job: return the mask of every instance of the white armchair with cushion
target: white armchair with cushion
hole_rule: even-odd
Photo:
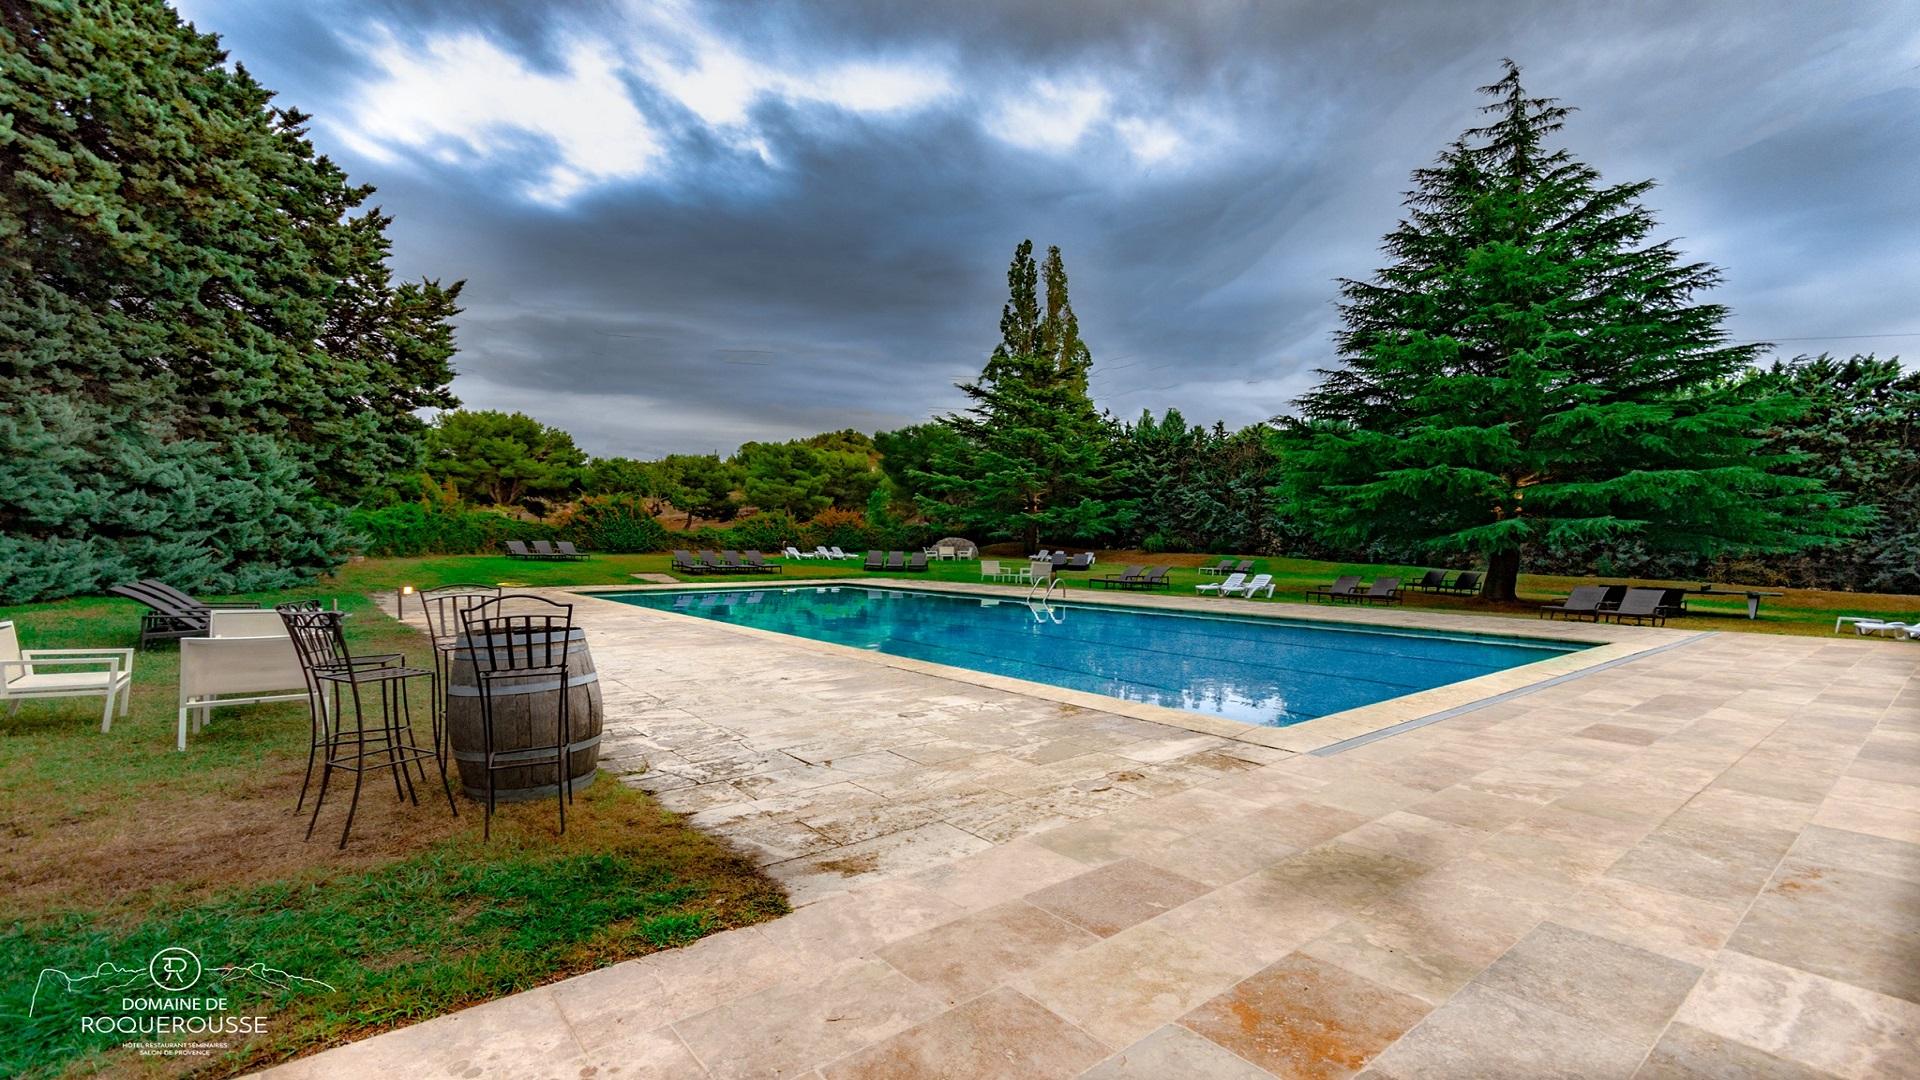
[[[193,732],[201,731],[214,707],[300,700],[308,698],[307,682],[278,611],[213,611],[207,638],[182,638],[180,654],[179,704],[176,749],[185,751],[191,712]]]
[[[105,697],[101,731],[109,732],[117,700],[121,717],[127,714],[134,650],[126,648],[70,649],[21,649],[13,621],[0,622],[0,699],[7,702],[9,714],[16,710],[22,700],[97,695]]]

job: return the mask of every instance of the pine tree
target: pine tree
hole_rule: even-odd
[[[0,458],[10,469],[0,489],[0,602],[64,596],[139,575],[225,591],[289,586],[339,563],[351,541],[337,502],[418,461],[416,407],[450,405],[451,318],[458,289],[430,282],[393,286],[385,266],[387,219],[376,210],[356,213],[370,192],[312,149],[301,113],[277,107],[243,67],[228,68],[216,38],[195,32],[160,0],[82,3],[18,0],[0,4]]]
[[[1109,534],[1133,515],[1133,503],[1107,497],[1114,484],[1110,425],[1096,411],[1087,389],[1092,360],[1069,302],[1067,277],[1058,247],[1050,248],[1043,267],[1034,265],[1031,240],[1019,244],[1008,273],[1010,296],[1001,319],[1002,336],[977,381],[959,385],[972,403],[966,411],[941,419],[959,439],[941,450],[926,473],[916,473],[922,511],[932,520],[994,536],[1018,536],[1029,552],[1037,550],[1042,537],[1089,542]]]
[[[1595,170],[1546,143],[1570,111],[1552,99],[1529,97],[1510,61],[1501,80],[1484,88],[1492,123],[1468,131],[1415,176],[1405,218],[1384,240],[1391,263],[1368,281],[1342,280],[1340,365],[1297,402],[1304,418],[1284,437],[1286,517],[1307,523],[1328,544],[1353,548],[1376,544],[1423,552],[1476,552],[1490,562],[1484,597],[1511,601],[1523,552],[1634,538],[1654,549],[1701,554],[1795,551],[1845,536],[1859,517],[1836,509],[1817,481],[1785,475],[1788,456],[1766,453],[1760,433],[1797,411],[1795,399],[1736,379],[1761,346],[1729,343],[1723,306],[1693,300],[1721,279],[1716,267],[1683,259],[1670,242],[1647,243],[1656,221],[1641,201],[1653,181],[1605,185]]]

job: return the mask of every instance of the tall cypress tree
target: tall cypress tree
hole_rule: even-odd
[[[1485,597],[1512,600],[1523,552],[1635,537],[1653,549],[1699,554],[1790,551],[1833,541],[1849,532],[1857,517],[1836,509],[1817,481],[1783,474],[1787,456],[1766,453],[1761,433],[1797,410],[1793,397],[1734,379],[1762,347],[1728,342],[1725,307],[1693,299],[1720,281],[1716,267],[1683,259],[1670,242],[1647,243],[1656,221],[1641,201],[1653,181],[1605,185],[1595,170],[1547,143],[1570,110],[1524,92],[1517,67],[1508,61],[1503,79],[1485,88],[1491,123],[1468,131],[1414,177],[1404,219],[1384,240],[1392,262],[1369,280],[1342,280],[1340,365],[1297,402],[1304,418],[1284,437],[1286,516],[1307,524],[1329,544],[1477,553],[1489,561]]]
[[[1036,265],[1029,239],[1018,245],[1008,273],[1010,297],[1001,317],[1002,336],[977,381],[959,385],[972,403],[965,411],[941,419],[959,438],[939,451],[926,471],[914,473],[922,511],[932,520],[997,536],[1018,537],[1030,553],[1043,539],[1091,541],[1106,535],[1133,515],[1133,502],[1108,497],[1115,485],[1110,425],[1098,414],[1087,391],[1092,360],[1069,301],[1067,277],[1058,247],[1050,248],[1043,265]]]
[[[122,578],[156,575],[183,585],[234,591],[290,585],[338,563],[351,539],[333,502],[352,498],[389,471],[418,463],[419,406],[450,406],[451,318],[459,288],[428,281],[394,286],[385,267],[387,218],[376,210],[356,212],[369,194],[305,140],[305,115],[283,108],[241,67],[228,68],[216,38],[193,31],[161,0],[6,0],[0,6],[0,454],[9,472],[0,489],[0,600],[17,601],[81,593]]]

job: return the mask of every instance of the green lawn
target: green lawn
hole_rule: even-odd
[[[446,556],[411,559],[367,560],[349,565],[327,587],[359,592],[465,581],[541,585],[634,584],[633,573],[668,573],[671,559],[664,555],[597,555],[584,562],[533,562],[488,556]],[[1764,599],[1758,621],[1747,621],[1743,596],[1689,597],[1689,616],[1668,624],[1681,628],[1812,635],[1831,634],[1838,615],[1871,614],[1920,618],[1920,596],[1771,589],[1788,595]],[[1329,583],[1342,574],[1359,574],[1366,582],[1385,574],[1418,581],[1425,568],[1266,557],[1255,559],[1256,571],[1274,574],[1276,600],[1301,600],[1304,590]],[[1406,605],[1496,617],[1536,618],[1536,605],[1565,596],[1572,587],[1603,579],[1522,574],[1519,585],[1523,604],[1493,605],[1476,598],[1408,593]],[[817,577],[867,576],[979,583],[979,560],[934,561],[925,574],[866,574],[859,561],[781,560],[787,565],[782,575],[678,575],[692,582],[729,582]],[[1172,592],[1192,596],[1195,583],[1218,579],[1199,575],[1197,565],[1214,561],[1206,556],[1103,552],[1093,573],[1061,575],[1068,591],[1107,591],[1091,584],[1091,578],[1117,572],[1126,564],[1174,565]],[[1701,582],[1644,582],[1648,584],[1697,585]],[[1715,582],[1716,587],[1732,587],[1735,583]]]
[[[8,900],[0,941],[11,974],[0,987],[0,1075],[233,1073],[784,912],[784,895],[745,859],[666,812],[646,796],[605,777],[577,797],[564,838],[556,835],[551,801],[503,807],[491,843],[480,840],[480,808],[463,798],[455,820],[436,788],[411,807],[370,781],[346,852],[334,848],[346,806],[336,785],[311,843],[303,840],[307,817],[293,808],[305,767],[308,721],[303,704],[216,709],[213,725],[173,750],[178,650],[164,646],[137,653],[131,714],[100,733],[98,699],[23,703],[15,715],[0,718],[0,875]],[[126,1037],[79,1034],[79,1018],[98,1011],[98,998],[44,992],[28,1017],[38,971],[86,972],[104,961],[135,967],[166,945],[190,948],[208,965],[257,962],[334,987],[276,990],[258,986],[228,994],[237,1007],[269,1017],[267,1033],[212,1059],[134,1058],[111,1048]],[[126,600],[76,600],[9,609],[26,647],[134,644],[139,608]],[[363,595],[336,586],[252,599],[339,595],[357,651],[401,651],[424,661],[424,638],[377,611]],[[424,699],[414,710],[424,734]]]

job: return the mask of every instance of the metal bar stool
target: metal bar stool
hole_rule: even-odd
[[[452,658],[460,635],[459,613],[467,608],[500,596],[500,586],[472,583],[458,583],[420,590],[417,594],[423,610],[432,647],[437,690],[433,701],[432,730],[435,753],[444,757],[446,751],[446,699],[451,673]]]
[[[306,835],[311,839],[335,770],[353,772],[355,785],[338,847],[345,848],[367,770],[389,770],[399,801],[419,803],[409,762],[417,768],[424,783],[426,760],[433,759],[440,771],[443,791],[455,816],[459,814],[447,780],[444,759],[414,742],[407,689],[411,679],[435,677],[433,671],[405,666],[401,654],[354,657],[349,650],[343,632],[343,614],[337,611],[291,610],[280,612],[312,692],[315,729],[324,733],[321,782]],[[330,724],[323,713],[325,691],[330,688],[335,696]],[[370,706],[378,703],[378,722],[369,727]],[[352,706],[351,728],[343,705],[348,700]]]
[[[490,821],[496,807],[496,772],[554,763],[560,833],[566,832],[566,807],[572,800],[568,657],[572,638],[572,606],[533,596],[515,595],[496,598],[459,610],[463,632],[460,662],[472,663],[479,700],[487,794],[483,836],[490,838]],[[545,692],[550,686],[556,697],[554,744],[537,744],[530,729],[526,745],[501,752],[496,727],[496,690],[504,682],[521,698],[529,691]],[[520,610],[509,613],[504,605],[512,600]]]

